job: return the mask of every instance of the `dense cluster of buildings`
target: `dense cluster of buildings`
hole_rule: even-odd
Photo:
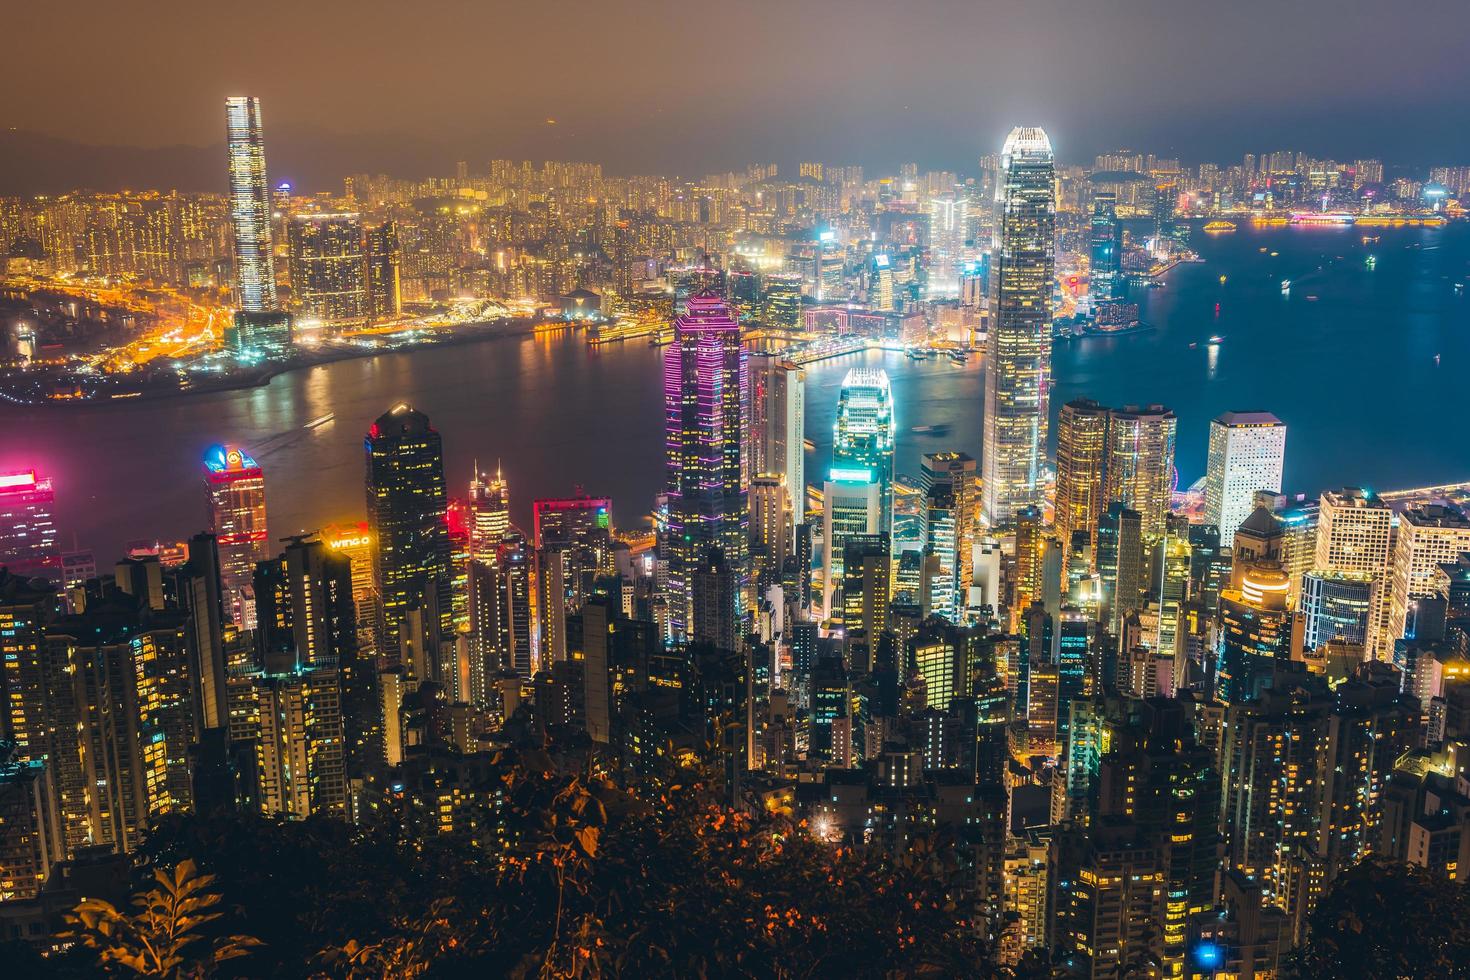
[[[255,359],[285,356],[297,345],[405,328],[413,316],[488,317],[513,309],[600,322],[607,338],[666,332],[691,289],[717,287],[738,319],[788,342],[793,334],[856,333],[915,344],[939,338],[979,347],[996,303],[1009,303],[1010,282],[993,291],[990,276],[1045,276],[1053,290],[1054,328],[1118,330],[1139,325],[1124,286],[1189,253],[1190,218],[1287,215],[1295,211],[1348,215],[1452,213],[1470,190],[1463,167],[1439,167],[1422,179],[1388,179],[1380,160],[1337,162],[1292,152],[1247,154],[1238,165],[1191,165],[1125,150],[1096,157],[1091,166],[1057,166],[1034,132],[1018,134],[1013,153],[1035,158],[1028,181],[1002,179],[1015,162],[1009,152],[984,156],[971,176],[904,164],[897,175],[874,176],[860,167],[802,163],[793,174],[770,164],[693,179],[611,176],[596,164],[496,160],[480,170],[460,162],[454,176],[412,180],[365,174],[349,176],[339,191],[306,194],[269,177],[259,100],[240,96],[227,102],[228,195],[134,192],[0,199],[0,270],[10,277],[0,365],[32,363],[40,352],[122,345],[188,317],[187,308],[162,312],[152,290],[224,313],[187,331],[201,340],[188,354],[218,349]],[[998,247],[1003,222],[1026,222],[1026,197],[1051,203],[1034,227],[1019,266]],[[1010,442],[1003,401],[995,406],[1000,443]]]
[[[716,744],[733,805],[789,805],[824,840],[902,852],[924,837],[943,841],[969,870],[960,900],[1005,960],[1036,950],[1077,977],[1273,975],[1320,897],[1341,872],[1366,859],[1410,863],[1457,882],[1470,850],[1470,516],[1449,502],[1391,500],[1351,487],[1310,499],[1281,493],[1287,427],[1267,411],[1229,411],[1211,422],[1203,510],[1186,513],[1174,486],[1177,419],[1166,405],[1049,404],[1058,218],[1075,178],[1058,172],[1044,131],[1018,127],[1006,141],[982,195],[950,179],[879,181],[877,210],[860,172],[804,165],[796,182],[757,172],[702,186],[604,179],[594,167],[496,167],[444,186],[449,226],[539,220],[547,233],[579,207],[615,248],[552,260],[599,265],[614,292],[656,267],[651,250],[749,255],[759,272],[699,264],[675,281],[673,334],[663,356],[665,476],[652,536],[619,531],[607,497],[534,500],[530,533],[512,522],[510,482],[480,471],[462,492],[445,481],[446,439],[411,405],[391,406],[365,435],[365,514],[281,543],[268,535],[267,475],[242,447],[213,447],[201,467],[210,525],[185,543],[137,548],[110,569],[58,547],[50,480],[32,471],[0,475],[0,910],[0,929],[45,934],[50,889],[69,869],[133,850],[159,815],[224,808],[365,822],[391,810],[431,833],[469,833],[499,799],[486,759],[520,725],[581,742],[606,766],[655,774]],[[811,244],[803,272],[758,244],[800,213],[917,221],[902,196],[923,185],[945,238],[882,254],[906,275],[894,302],[926,302],[918,257],[932,249],[964,280],[972,244],[949,226],[994,210],[994,240],[982,245],[987,366],[979,460],[956,448],[924,455],[918,474],[895,473],[896,406],[886,373],[856,368],[840,387],[830,460],[806,460],[805,377],[797,363],[753,348],[746,310],[790,310],[768,284],[800,279],[800,292],[850,289],[852,251],[878,239],[843,233]],[[269,329],[280,308],[266,243],[275,214],[256,179],[258,108],[247,101],[230,167],[242,329]],[[1260,185],[1334,193],[1382,173],[1273,154],[1180,189],[1217,195]],[[326,211],[292,216],[293,283],[338,279],[329,256],[387,226]],[[391,210],[417,199],[420,188],[355,177],[348,195]],[[1095,253],[1128,201],[1112,192],[1085,220]],[[1122,154],[1097,161],[1111,175],[1170,170],[1169,163]],[[565,194],[529,194],[527,211],[504,210],[502,194],[549,185]],[[467,268],[451,262],[415,286],[432,293]],[[523,269],[524,252],[497,258],[487,274]],[[609,186],[640,207],[602,208]]]

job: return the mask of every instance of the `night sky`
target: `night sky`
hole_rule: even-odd
[[[1064,161],[1087,162],[1099,151],[1125,146],[1198,160],[1235,161],[1242,153],[1292,148],[1341,159],[1367,155],[1417,165],[1470,162],[1470,11],[1463,0],[1419,0],[1406,4],[1344,0],[908,0],[743,0],[737,3],[562,0],[447,2],[440,0],[249,0],[245,2],[74,0],[9,0],[0,6],[7,83],[0,104],[0,192],[88,173],[213,187],[227,94],[256,94],[263,102],[272,175],[333,187],[342,172],[382,169],[405,175],[452,172],[453,162],[498,156],[598,160],[615,172],[699,173],[765,159],[789,165],[807,157],[889,169],[902,160],[964,172],[1019,122],[1044,124]],[[63,164],[70,143],[139,148]]]

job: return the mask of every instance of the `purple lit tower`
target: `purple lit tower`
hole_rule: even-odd
[[[661,551],[666,563],[670,638],[676,643],[691,639],[699,632],[693,620],[693,570],[718,546],[741,586],[735,600],[737,616],[744,611],[744,588],[748,580],[749,477],[748,438],[745,423],[749,401],[748,357],[742,345],[739,325],[723,300],[705,293],[688,298],[686,313],[675,320],[675,336],[664,357],[666,423],[668,521]]]

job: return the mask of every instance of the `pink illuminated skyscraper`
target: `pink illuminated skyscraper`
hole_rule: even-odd
[[[221,589],[237,625],[247,629],[254,629],[253,579],[256,563],[270,558],[266,522],[266,510],[263,472],[254,459],[236,446],[215,445],[206,452],[204,462],[210,531],[216,535],[219,550]]]
[[[722,299],[703,293],[687,300],[687,311],[675,321],[675,339],[665,353],[664,374],[666,428],[668,519],[660,553],[667,566],[669,637],[679,643],[692,636],[692,572],[717,546],[741,583],[748,579],[748,513],[749,459],[746,427],[749,399],[747,355],[741,344],[740,326]],[[738,611],[743,597],[735,597]]]
[[[0,566],[6,567],[16,576],[45,578],[60,583],[62,570],[53,517],[54,496],[51,479],[38,475],[34,469],[10,473],[0,473]]]

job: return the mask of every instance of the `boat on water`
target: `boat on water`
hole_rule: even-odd
[[[808,438],[803,440],[803,447],[806,452],[814,452],[816,447],[814,441]]]
[[[919,361],[926,360],[933,356],[933,351],[925,349],[911,349],[907,350],[907,356],[912,360]]]
[[[968,356],[964,351],[956,350],[949,350],[947,355],[953,363],[959,364],[963,364],[967,362]]]
[[[1229,221],[1218,220],[1207,223],[1203,229],[1206,233],[1227,233],[1237,231],[1237,225]]]
[[[1209,344],[1216,345],[1223,343],[1226,338],[1222,335],[1212,335],[1209,339]]]

